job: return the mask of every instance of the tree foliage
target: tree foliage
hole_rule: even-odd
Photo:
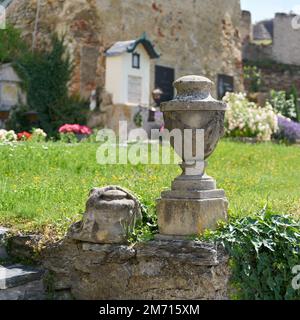
[[[39,126],[45,130],[48,134],[53,135],[57,134],[57,129],[62,125],[66,123],[72,123],[85,124],[88,104],[78,96],[69,96],[68,91],[68,85],[72,75],[73,69],[73,65],[64,42],[64,37],[60,38],[53,34],[50,48],[40,50],[32,52],[28,50],[21,56],[16,58],[14,64],[15,69],[23,81],[23,87],[27,94],[27,107],[16,108],[8,124],[11,129],[20,129],[17,127],[22,127],[27,128],[30,124],[26,123],[25,111],[34,111],[38,113],[39,121]]]
[[[21,38],[20,33],[20,31],[9,24],[7,24],[6,29],[0,29],[0,64],[5,63],[7,63],[15,61],[21,57],[27,51],[27,47],[25,43]]]

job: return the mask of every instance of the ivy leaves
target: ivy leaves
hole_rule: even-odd
[[[292,284],[293,275],[292,270],[294,266],[300,264],[300,222],[287,215],[277,215],[267,212],[266,207],[263,211],[255,216],[232,220],[228,225],[223,225],[217,232],[207,232],[204,237],[204,241],[213,239],[215,242],[220,243],[227,249],[232,259],[232,279],[233,283],[238,290],[239,297],[243,299],[268,300],[285,300],[300,299],[300,292],[293,289]]]

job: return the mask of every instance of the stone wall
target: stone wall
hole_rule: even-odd
[[[242,44],[244,45],[252,41],[253,39],[252,19],[251,12],[242,10],[242,13],[240,29]]]
[[[95,188],[91,190],[82,220],[72,225],[66,237],[60,242],[46,248],[42,254],[43,265],[47,271],[45,280],[56,299],[69,297],[81,300],[129,300],[135,299],[164,300],[178,299],[189,300],[215,300],[228,298],[229,268],[229,257],[223,248],[210,243],[188,240],[189,236],[167,236],[162,234],[156,235],[155,240],[133,244],[129,244],[128,236],[142,216],[141,203],[132,193],[118,186],[108,186],[103,188]],[[187,206],[182,214],[185,218],[190,213]],[[201,225],[205,223],[206,218],[202,217]],[[194,229],[194,225],[190,225],[191,233]],[[191,221],[187,220],[186,226]]]
[[[133,300],[137,299],[162,300],[215,300],[228,299],[228,286],[230,274],[228,264],[228,257],[222,249],[218,249],[211,245],[194,241],[152,241],[131,246],[116,244],[99,244],[85,243],[67,239],[45,252],[44,259],[44,267],[49,271],[45,278],[56,299],[66,299],[67,297],[79,300]]]
[[[295,15],[289,15],[281,13],[277,13],[275,17],[274,24],[274,36],[273,55],[275,60],[282,63],[300,65],[300,54],[299,56],[300,48],[300,31],[298,28],[297,30],[292,27],[292,21],[295,17]]]
[[[290,91],[293,85],[295,86],[299,94],[300,92],[300,66],[294,66],[279,64],[275,64],[277,63],[271,61],[267,63],[259,63],[252,62],[251,65],[256,65],[261,71],[262,85],[260,91],[264,92],[268,92],[272,89],[277,90],[281,90]],[[245,89],[249,91],[250,87],[249,82],[245,81]]]
[[[273,35],[273,43],[267,44],[258,44],[257,42],[247,41],[243,41],[243,59],[255,61],[264,60],[273,60],[279,63],[293,65],[300,65],[300,57],[299,53],[300,47],[300,30],[293,28],[293,20],[296,16],[292,14],[276,13],[275,19],[263,21],[255,26],[262,26],[268,34],[268,36],[261,35],[262,39],[260,40],[272,40]],[[245,12],[242,16],[241,27],[241,34],[243,35],[242,39],[247,39],[247,25],[251,19]],[[269,24],[269,29],[274,31],[268,31],[266,25]]]
[[[243,58],[244,60],[257,61],[272,60],[273,58],[273,47],[270,43],[269,45],[253,43],[248,43],[244,45],[243,50]]]
[[[236,90],[241,90],[243,86],[242,73],[241,39],[239,29],[241,12],[239,0],[205,0],[199,1],[189,0],[183,1],[175,0],[165,1],[161,0],[149,1],[129,0],[125,1],[117,0],[42,0],[37,38],[37,45],[41,46],[42,40],[48,39],[51,32],[66,33],[66,40],[71,54],[75,62],[75,71],[70,88],[71,92],[78,92],[87,97],[96,86],[103,87],[105,76],[105,64],[104,51],[117,41],[138,38],[145,30],[154,42],[162,55],[156,64],[175,68],[175,78],[191,73],[204,75],[216,81],[218,73],[231,75],[235,77]],[[11,22],[21,29],[25,38],[31,43],[36,11],[36,0],[14,0],[8,11],[8,17]],[[154,78],[154,66],[152,66],[152,75]]]

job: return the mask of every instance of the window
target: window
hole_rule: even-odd
[[[140,54],[136,53],[133,53],[132,56],[132,68],[139,69],[140,69]]]
[[[129,76],[128,79],[128,102],[130,103],[137,104],[141,104],[142,96],[142,77],[133,76]]]
[[[222,99],[228,91],[229,92],[234,92],[234,78],[231,76],[220,74],[218,76],[218,99]]]

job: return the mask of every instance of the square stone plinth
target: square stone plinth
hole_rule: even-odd
[[[159,230],[160,234],[170,236],[189,236],[203,233],[206,229],[216,230],[218,221],[226,221],[227,219],[228,202],[226,198],[217,198],[215,199],[206,199],[202,200],[186,199],[162,199],[158,200],[157,209]]]

